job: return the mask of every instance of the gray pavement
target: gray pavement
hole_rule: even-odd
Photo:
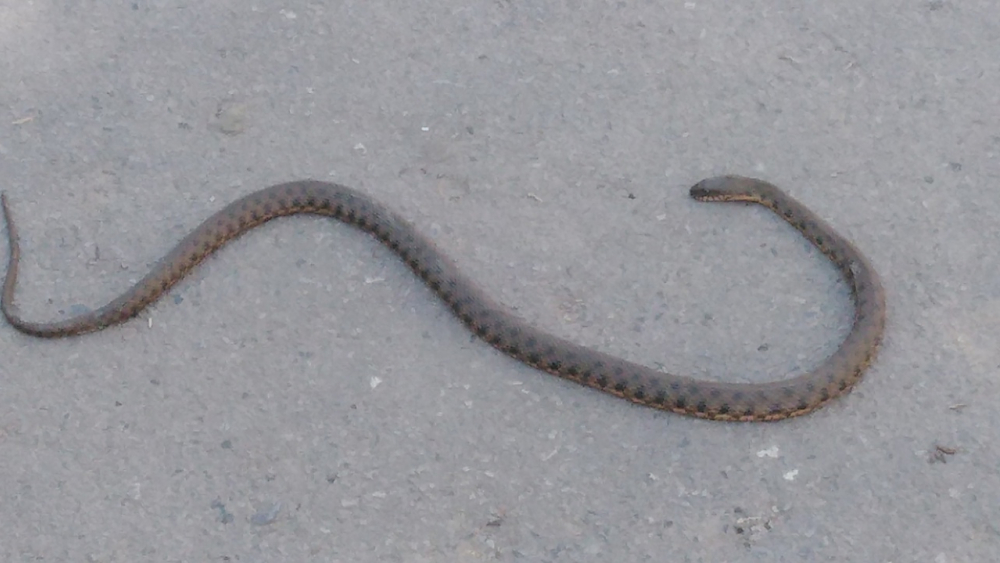
[[[730,561],[993,562],[1000,547],[1000,250],[1000,11],[993,1],[747,2],[348,1],[72,2],[0,0],[0,171],[22,235],[20,309],[32,319],[56,319],[100,305],[124,289],[201,219],[240,195],[276,182],[309,177],[343,182],[371,194],[412,219],[489,292],[530,320],[557,334],[652,366],[709,379],[762,381],[807,370],[835,349],[850,323],[849,293],[830,264],[787,225],[762,208],[698,203],[687,197],[688,186],[709,175],[736,173],[772,180],[821,215],[866,252],[884,279],[890,309],[885,345],[857,390],[810,416],[772,425],[705,422],[643,408],[530,369],[477,342],[391,253],[351,228],[315,217],[272,222],[227,247],[137,320],[93,335],[54,341],[33,340],[0,323],[0,561],[325,561],[725,562]]]

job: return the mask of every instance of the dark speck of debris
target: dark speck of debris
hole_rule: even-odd
[[[501,508],[500,510],[496,511],[491,515],[491,519],[486,522],[485,527],[500,527],[505,520],[506,510]]]
[[[224,440],[221,444],[222,449],[232,449],[232,444],[231,440],[226,439],[228,440]]]
[[[947,456],[955,455],[959,450],[956,448],[936,444],[930,453],[928,461],[930,463],[947,463]]]
[[[227,524],[233,521],[233,515],[228,512],[225,507],[223,503],[219,500],[215,500],[211,503],[211,507],[219,511],[219,521],[223,523],[223,524]]]

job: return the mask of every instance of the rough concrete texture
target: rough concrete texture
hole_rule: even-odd
[[[32,339],[0,323],[0,560],[14,561],[324,561],[724,562],[728,561],[991,562],[1000,547],[1000,250],[1000,12],[992,0],[885,0],[815,3],[781,0],[679,2],[504,0],[121,2],[0,0],[0,171],[22,235],[20,309],[32,319],[56,319],[102,304],[123,290],[201,219],[240,195],[276,182],[308,177],[338,181],[370,193],[412,219],[488,291],[529,320],[567,338],[662,369],[712,379],[764,381],[808,370],[836,348],[850,322],[849,296],[835,269],[791,228],[762,207],[695,203],[686,189],[704,177],[733,172],[774,181],[829,221],[868,255],[884,279],[890,309],[885,345],[857,390],[810,416],[775,424],[708,423],[637,406],[524,367],[475,339],[393,254],[349,227],[322,218],[292,218],[268,224],[224,249],[138,319],[94,335],[53,341]]]

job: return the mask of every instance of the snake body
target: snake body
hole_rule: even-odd
[[[51,322],[29,322],[17,315],[14,299],[20,253],[19,238],[5,194],[0,194],[9,240],[9,262],[0,303],[4,316],[17,330],[38,337],[64,337],[97,331],[130,319],[159,298],[213,252],[231,240],[273,218],[297,214],[316,214],[332,217],[366,231],[393,250],[428,285],[475,335],[504,353],[528,365],[639,404],[699,418],[730,421],[772,421],[808,413],[852,388],[874,357],[885,325],[885,298],[877,274],[861,252],[808,209],[770,183],[738,176],[722,176],[701,181],[690,189],[690,196],[703,201],[747,201],[764,205],[789,222],[829,258],[849,283],[856,307],[852,329],[837,350],[813,370],[790,379],[763,383],[710,382],[658,371],[545,333],[509,312],[478,288],[450,259],[400,215],[362,193],[343,185],[309,180],[277,184],[237,199],[205,220],[159,261],[143,279],[103,307],[68,319]]]

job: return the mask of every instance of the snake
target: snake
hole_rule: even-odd
[[[7,321],[19,332],[42,338],[68,337],[97,331],[128,321],[166,293],[204,260],[229,241],[274,218],[299,214],[328,216],[367,232],[396,253],[408,266],[478,338],[526,365],[644,406],[703,419],[748,422],[782,420],[811,412],[853,388],[875,357],[884,332],[887,305],[879,277],[867,258],[851,243],[810,210],[770,182],[741,176],[727,175],[704,179],[690,188],[690,197],[703,202],[745,202],[763,205],[793,226],[834,264],[848,284],[855,307],[852,326],[837,350],[811,370],[790,378],[763,382],[732,382],[698,379],[653,369],[576,343],[543,331],[501,306],[461,271],[451,259],[401,215],[362,192],[340,184],[313,180],[297,180],[264,188],[233,201],[203,221],[151,268],[148,274],[104,306],[60,321],[34,322],[21,318],[14,303],[20,255],[19,239],[6,194],[0,195],[9,240],[9,258],[0,304]]]

